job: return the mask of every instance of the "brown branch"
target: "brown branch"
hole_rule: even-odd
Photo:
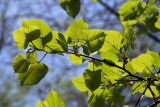
[[[109,65],[120,69],[124,71],[130,75],[131,76],[138,79],[139,80],[144,80],[144,78],[138,76],[133,74],[124,68],[120,66],[117,65],[109,60],[104,59],[100,59],[92,57],[87,55],[74,53],[75,52],[68,52],[69,54],[73,54],[78,56],[82,56],[87,58],[101,62],[102,62]]]
[[[148,87],[147,85],[145,88],[145,89],[137,101],[135,107],[137,107],[139,103],[142,99]]]
[[[109,11],[113,14],[119,19],[119,13],[116,11],[111,7],[107,4],[101,0],[99,0],[99,2],[104,8],[105,6],[105,9]]]
[[[149,85],[148,88],[150,91],[153,97],[155,103],[156,101],[157,103],[155,96],[155,94]],[[154,105],[157,106],[157,104]]]

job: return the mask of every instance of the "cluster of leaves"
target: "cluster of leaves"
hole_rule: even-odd
[[[70,56],[70,61],[74,64],[81,64],[87,61],[88,66],[81,76],[79,76],[72,79],[73,83],[78,90],[82,92],[88,92],[88,107],[103,107],[107,101],[109,103],[113,106],[123,104],[125,97],[120,94],[119,90],[120,88],[131,87],[133,95],[139,92],[141,93],[141,97],[137,101],[136,105],[138,105],[144,95],[145,96],[153,99],[156,104],[159,100],[158,97],[160,96],[159,92],[160,82],[159,83],[160,77],[159,71],[160,67],[160,55],[156,52],[148,50],[144,53],[132,59],[128,58],[128,53],[130,49],[134,48],[134,32],[135,34],[134,25],[141,23],[151,31],[160,31],[160,19],[159,14],[153,0],[147,2],[143,2],[140,0],[129,0],[121,6],[119,10],[120,18],[124,29],[122,33],[117,31],[111,30],[89,29],[88,24],[81,18],[75,20],[68,28],[65,32],[53,31],[44,21],[37,19],[26,20],[22,20],[22,26],[14,31],[13,38],[16,44],[19,48],[23,50],[27,49],[26,56],[19,54],[15,57],[13,63],[13,67],[18,76],[21,85],[34,85],[40,82],[41,79],[45,76],[48,71],[48,67],[40,61],[48,54],[60,54],[58,55],[69,54]],[[52,90],[43,102],[39,101],[37,103],[37,107],[55,107],[57,106],[64,107],[64,104],[62,100],[56,92]],[[80,0],[60,0],[60,3],[63,9],[67,11],[68,15],[75,17],[78,13],[80,9]],[[38,61],[37,53],[40,51],[44,52],[44,56]]]

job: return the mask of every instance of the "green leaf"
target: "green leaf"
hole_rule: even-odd
[[[137,92],[144,91],[146,84],[147,83],[143,81],[141,82],[136,82],[132,87],[132,93],[134,96]]]
[[[74,64],[82,64],[83,62],[83,57],[82,56],[78,56],[74,54],[70,54],[70,58],[69,56],[70,61]]]
[[[155,24],[155,27],[159,29],[160,29],[160,14],[157,19],[158,19]]]
[[[156,32],[160,31],[160,27],[159,29],[157,23],[158,21],[157,16],[158,18],[158,13],[155,14],[151,17],[147,17],[145,21],[147,28],[149,28],[151,30],[149,31]]]
[[[28,45],[28,44],[33,47],[37,49],[43,50],[44,47],[46,43],[48,43],[52,38],[51,28],[43,21],[38,19],[33,19],[31,20],[22,20],[22,27],[14,31],[13,36],[13,38],[15,42],[20,49],[26,49]]]
[[[79,37],[79,39],[81,43],[82,44],[86,43],[87,46],[89,51],[93,53],[94,52],[99,50],[102,46],[104,42],[106,34],[105,34],[103,30],[95,29],[91,29],[93,30],[83,30],[79,31],[79,34],[81,34]]]
[[[140,15],[142,11],[143,13],[143,9],[141,0],[129,0],[123,4],[120,8],[118,12],[120,15],[121,20],[130,20],[134,19],[139,15]]]
[[[100,54],[102,58],[107,59],[113,61],[118,61],[118,56],[116,55],[120,52],[120,48],[124,45],[122,45],[122,41],[123,37],[119,32],[115,31],[107,31],[105,32],[107,36],[106,37],[103,45],[101,49],[100,50]]]
[[[72,81],[74,85],[79,91],[84,92],[88,90],[88,88],[86,86],[85,81],[83,75],[80,75],[80,76],[72,78]]]
[[[13,36],[13,38],[17,45],[20,49],[24,49],[28,46],[29,42],[31,42],[36,39],[40,37],[40,29],[39,28],[35,26],[31,26],[25,27],[22,26],[22,27],[14,31]]]
[[[28,45],[28,42],[24,33],[21,28],[18,29],[13,32],[13,38],[15,42],[18,47],[18,48],[22,49],[26,49]]]
[[[117,82],[117,80],[122,79],[120,78],[124,78],[122,77],[126,75],[126,73],[122,70],[121,70],[118,68],[114,67],[104,64],[102,64],[101,71],[102,69],[102,73],[101,77],[103,78],[101,78],[104,83],[112,83],[113,84]]]
[[[47,23],[39,19],[35,19],[27,20],[22,19],[22,27],[27,28],[25,29],[32,27],[38,28],[40,31],[40,37],[44,37],[48,35],[51,31],[51,29]]]
[[[32,19],[30,20],[22,20],[22,27],[27,29],[31,27],[35,27],[39,29],[40,30],[40,34],[39,38],[36,39],[32,41],[33,42],[28,44],[31,46],[37,48],[41,50],[43,50],[47,42],[48,43],[50,40],[51,42],[52,36],[51,29],[48,24],[41,20],[37,19]]]
[[[39,99],[39,101],[37,101],[36,107],[46,107],[43,103],[43,101],[42,103]]]
[[[157,86],[150,86],[151,89],[154,93],[156,97],[160,97],[158,96],[160,95],[158,90],[156,87]],[[153,97],[151,92],[148,88],[145,93],[145,96],[150,98],[154,98]],[[142,94],[142,91],[141,92]]]
[[[138,22],[138,20],[137,19],[133,19],[131,20],[121,21],[122,25],[126,26],[127,25],[133,26],[137,24]]]
[[[78,37],[82,35],[78,33],[78,31],[83,30],[87,30],[88,28],[88,24],[85,22],[84,21],[82,18],[78,18],[80,19],[76,19],[68,28],[65,34],[65,36],[68,44],[69,43],[73,44],[78,41]]]
[[[105,99],[108,93],[108,90],[106,89],[102,86],[98,87],[94,92],[89,91],[88,94],[89,98],[88,103],[88,107],[104,107],[105,103]]]
[[[22,85],[34,85],[40,82],[41,79],[45,76],[48,71],[48,67],[44,64],[40,63],[34,63],[36,64],[31,64],[29,67],[28,71],[23,73],[19,73],[18,76],[19,80]]]
[[[101,70],[91,71],[87,69],[83,74],[85,81],[86,86],[92,91],[96,90],[99,86],[101,82]]]
[[[127,26],[125,26],[124,31],[122,43],[123,43],[125,47],[124,46],[124,51],[128,51],[127,50],[130,46],[133,50],[135,38],[134,35],[134,30],[131,26],[130,28],[130,25]]]
[[[50,33],[45,36],[46,37],[41,37],[31,42],[29,45],[35,48],[40,50],[44,50],[45,47],[47,43],[51,41],[53,36],[52,35],[51,31]]]
[[[102,62],[94,60],[95,61],[92,61],[88,62],[88,66],[87,69],[92,71],[96,71],[100,69],[102,69]]]
[[[143,70],[148,69],[148,70],[152,68],[150,67],[152,67],[154,63],[154,59],[151,55],[146,53],[147,54],[142,54],[135,58],[131,60],[132,66],[135,71],[139,72],[143,72]]]
[[[13,68],[16,74],[17,73],[21,73],[26,72],[30,64],[31,63],[27,61],[24,57],[24,55],[20,54],[19,54],[14,58],[13,63]]]
[[[60,2],[61,7],[66,11],[68,15],[74,18],[76,17],[80,10],[80,6],[81,4],[80,0],[59,0]]]
[[[47,96],[46,99],[42,102],[43,101],[38,101],[36,105],[36,107],[65,107],[65,106],[63,101],[56,91],[52,90],[51,91]]]
[[[41,33],[39,28],[35,26],[31,26],[25,27],[22,26],[21,29],[24,33],[28,42],[30,42],[38,38],[39,38]]]
[[[154,65],[156,67],[160,67],[160,55],[156,52],[151,51],[147,50],[147,53],[151,55],[154,59],[155,60]]]
[[[62,33],[58,33],[58,37],[57,41],[58,43],[65,52],[68,52],[68,45],[64,36]]]
[[[26,60],[27,59],[30,63],[37,63],[38,62],[37,57],[37,52],[35,50],[31,50],[30,52],[30,49],[27,53],[26,57],[27,56]]]
[[[47,43],[46,42],[45,49],[43,49],[49,53],[58,53],[62,52],[63,49],[62,48],[60,44],[59,45],[57,41],[59,32],[55,31],[53,31],[52,34],[53,36],[51,41]]]
[[[100,0],[91,0],[91,1],[96,3],[97,2]]]
[[[132,73],[133,74],[135,74],[137,71],[134,70],[132,66],[132,64],[133,63],[129,62],[125,65],[125,69]]]
[[[107,91],[109,91],[107,95],[106,99],[111,105],[112,106],[119,105],[124,101],[125,97],[121,95],[120,94],[120,93],[116,87],[112,87]]]

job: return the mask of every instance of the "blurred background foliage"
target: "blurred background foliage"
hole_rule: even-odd
[[[15,55],[20,52],[24,53],[16,47],[12,39],[12,33],[15,29],[19,27],[21,23],[21,18],[27,19],[36,18],[41,19],[45,21],[51,26],[53,30],[65,31],[69,25],[74,19],[68,16],[65,12],[60,6],[58,0],[0,0],[0,88],[0,107],[35,107],[36,101],[39,99],[43,100],[47,94],[52,88],[59,92],[64,100],[67,107],[87,107],[87,94],[84,94],[77,91],[71,82],[70,78],[77,76],[82,73],[86,66],[85,62],[83,65],[73,65],[68,61],[68,56],[48,55],[44,61],[49,67],[50,72],[47,75],[38,85],[31,87],[25,87],[20,86],[17,77],[13,72],[12,65],[12,61]],[[100,0],[97,2],[93,2],[93,0],[81,0],[82,2],[81,6],[81,10],[78,17],[83,17],[85,21],[89,24],[90,28],[105,29],[122,31],[123,29],[119,20],[116,14],[119,8],[126,0]],[[148,35],[146,32],[139,28],[142,33],[137,35],[136,40],[136,45],[134,49],[130,52],[130,56],[132,57],[136,56],[141,53],[146,51],[148,49],[160,52],[160,37],[158,37],[158,33]],[[128,99],[124,100],[129,104],[134,103],[134,100],[136,100],[136,97],[131,97],[131,95],[125,93],[129,92],[129,88],[128,90],[120,90]],[[159,0],[156,0],[157,6],[159,6]]]

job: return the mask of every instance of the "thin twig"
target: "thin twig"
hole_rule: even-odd
[[[155,103],[156,101],[157,103],[155,96],[155,94],[149,85],[148,88],[150,91],[153,97]],[[157,106],[156,103],[155,106]]]
[[[142,99],[148,87],[147,85],[145,88],[145,89],[136,103],[135,107],[137,107],[139,103]]]
[[[42,58],[38,61],[40,63],[48,53],[47,51]]]

